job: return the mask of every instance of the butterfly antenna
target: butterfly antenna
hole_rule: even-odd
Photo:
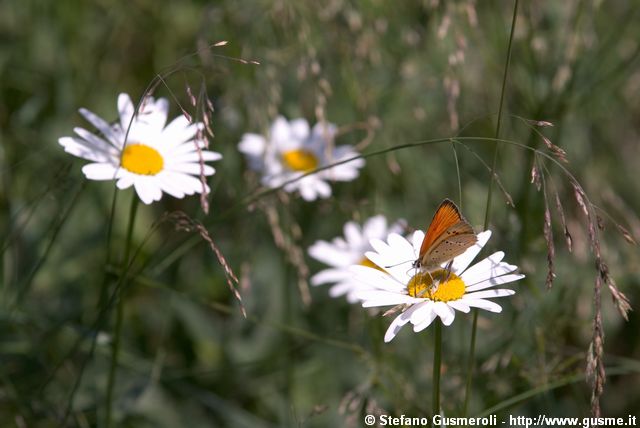
[[[391,268],[407,263],[412,261],[410,260],[406,260],[408,261],[404,261],[396,264],[384,266],[385,270],[387,268]]]

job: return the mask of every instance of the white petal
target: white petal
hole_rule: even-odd
[[[330,287],[329,291],[329,295],[335,298],[343,295],[349,293],[349,299],[352,304],[358,301],[355,295],[352,291],[356,292],[355,291],[359,289],[358,286],[359,285],[349,281],[343,281],[335,284]]]
[[[128,141],[142,141],[154,147],[164,142],[160,137],[168,115],[169,104],[167,99],[161,98],[155,100],[150,96],[146,96],[142,101],[136,100],[135,105],[127,95],[126,97],[119,97],[119,111],[124,113],[121,117],[121,124],[123,129],[127,130],[133,114],[134,119],[131,123],[130,131]]]
[[[290,125],[284,117],[280,116],[274,122],[271,127],[270,134],[271,141],[272,141],[279,152],[282,152],[297,149],[302,145],[302,140],[294,137],[292,134]]]
[[[385,238],[387,230],[387,222],[386,218],[382,215],[376,215],[376,216],[369,218],[364,224],[362,231],[365,239],[369,240],[373,238],[377,238],[381,239]]]
[[[152,203],[153,201],[160,200],[162,193],[159,187],[151,180],[145,179],[145,177],[138,177],[134,182],[134,186],[136,191],[142,202],[148,205]]]
[[[490,269],[483,272],[477,273],[467,274],[468,270],[461,275],[461,279],[469,286],[473,286],[489,279],[498,277],[503,276],[510,273],[515,273],[517,266],[513,265],[503,262],[502,262]]]
[[[149,185],[150,191],[152,194],[154,202],[155,201],[159,201],[162,197],[162,191],[156,180],[149,180]]]
[[[424,240],[425,234],[423,231],[417,230],[412,234],[411,240],[414,252],[414,259],[417,259],[422,242]]]
[[[129,129],[131,124],[134,112],[134,108],[133,104],[129,95],[125,93],[121,93],[118,98],[117,104],[120,118],[120,122],[122,127],[125,131]]]
[[[266,149],[266,139],[262,135],[256,134],[248,133],[243,135],[242,139],[238,145],[238,150],[243,153],[250,156],[261,157],[265,153]]]
[[[356,293],[356,297],[363,302],[362,306],[365,307],[391,306],[401,304],[410,304],[422,301],[409,296],[387,291],[375,290],[363,290]]]
[[[109,152],[107,153],[119,152],[119,148],[111,143],[106,141],[94,134],[80,127],[75,127],[74,132],[93,147],[102,151]]]
[[[198,133],[198,132],[203,126],[197,123],[195,124],[190,123],[188,119],[184,115],[180,115],[174,119],[163,129],[161,134],[162,142],[168,146],[176,146],[192,140]]]
[[[345,267],[361,262],[360,257],[350,249],[346,248],[339,248],[325,241],[316,241],[313,245],[308,248],[308,254],[312,257],[328,265],[336,267]]]
[[[179,185],[167,177],[167,174],[162,173],[155,176],[156,182],[159,186],[162,191],[176,198],[181,199],[185,197],[185,190],[181,189]]]
[[[216,161],[221,159],[222,155],[216,152],[206,151],[202,151],[199,153],[196,151],[192,151],[192,152],[176,156],[172,156],[171,152],[167,156],[171,164],[186,163],[198,163],[201,161]]]
[[[348,267],[349,272],[353,273],[356,278],[362,282],[382,282],[391,281],[392,283],[396,283],[394,279],[386,273],[368,266],[357,265],[353,265]]]
[[[95,180],[112,180],[117,178],[117,173],[119,168],[107,163],[91,163],[83,166],[82,171],[88,179]]]
[[[351,157],[359,155],[358,151],[352,146],[348,145],[341,145],[335,147],[332,154],[333,158],[342,160],[351,158]],[[336,130],[337,132],[337,127]]]
[[[502,297],[510,296],[515,294],[515,291],[508,289],[490,289],[492,290],[487,290],[469,293],[465,294],[464,298],[475,299],[491,298]]]
[[[455,311],[444,302],[434,302],[434,305],[433,309],[436,314],[440,317],[444,325],[447,326],[451,325],[455,318]]]
[[[301,180],[299,183],[298,189],[303,199],[307,201],[312,201],[316,199],[316,194],[314,186],[310,183],[309,182],[305,183],[304,184]]]
[[[321,198],[326,198],[330,197],[332,193],[331,188],[329,184],[322,180],[316,180],[315,183],[316,187],[316,191]]]
[[[456,301],[451,301],[447,302],[448,305],[454,309],[462,312],[467,313],[470,311],[470,307],[463,301],[465,300],[454,300]]]
[[[290,137],[296,140],[302,141],[306,139],[309,135],[309,127],[308,122],[304,119],[295,119],[290,122],[289,133],[290,131]]]
[[[103,119],[96,115],[92,112],[86,109],[82,108],[78,110],[82,116],[94,126],[112,143],[118,148],[122,147],[122,141],[121,137],[110,124]]]
[[[361,228],[358,224],[353,221],[347,221],[343,227],[343,231],[345,239],[348,244],[351,248],[357,248],[362,247],[364,238],[362,234]]]
[[[415,308],[410,319],[411,323],[415,325],[420,324],[433,314],[435,315],[433,311],[434,303],[433,301],[428,300],[417,304],[413,306]]]
[[[162,177],[162,182],[169,182],[176,188],[180,189],[180,191],[187,195],[191,195],[196,193],[196,188],[201,189],[202,185],[199,179],[186,174],[170,171],[166,169],[162,171],[155,177]]]
[[[486,271],[490,270],[495,267],[498,266],[504,257],[505,253],[503,251],[499,251],[492,254],[481,261],[475,264],[464,271],[463,275],[467,275],[469,279],[474,276],[481,274]]]
[[[364,166],[364,159],[356,159],[352,161],[345,164],[338,165],[334,167],[324,170],[319,173],[322,177],[332,181],[351,181],[359,176],[359,172],[357,168]]]
[[[425,313],[424,318],[422,319],[420,323],[416,324],[415,323],[413,328],[414,332],[419,332],[425,329],[430,326],[437,316],[436,312],[433,310],[433,306],[431,306],[429,311]]]
[[[391,233],[387,239],[389,244],[386,243],[380,240],[370,240],[370,242],[373,247],[382,257],[386,259],[386,264],[395,264],[403,262],[413,261],[414,259],[412,246],[404,238],[397,234]]]
[[[439,314],[435,310],[437,302],[427,301],[427,302],[420,304],[420,308],[414,312],[413,316],[411,317],[411,321],[414,326],[414,331],[417,332],[421,331],[427,328]]]
[[[410,242],[400,235],[395,233],[390,233],[387,239],[388,244],[392,248],[395,253],[402,253],[403,257],[411,255],[413,252],[413,247]]]
[[[148,98],[141,106],[139,113],[136,119],[147,124],[152,128],[160,132],[165,127],[169,109],[169,101],[165,98],[158,98],[153,105],[153,98]]]
[[[203,174],[206,176],[212,175],[216,172],[214,168],[206,164],[189,163],[185,163],[173,164],[167,164],[166,169],[171,171],[180,172],[197,176]]]
[[[505,254],[501,251],[495,253],[469,268],[465,271],[460,276],[466,284],[473,284],[494,277],[500,276],[515,271],[518,267],[501,261]]]
[[[119,189],[125,189],[130,187],[134,182],[134,178],[133,174],[127,172],[123,172],[121,177],[118,180],[116,184]]]
[[[408,323],[411,317],[413,312],[417,307],[413,306],[402,313],[395,318],[391,323],[385,334],[384,339],[385,343],[390,342],[395,337],[402,327]]]
[[[516,281],[525,277],[521,274],[508,274],[482,281],[476,284],[470,285],[466,287],[466,292],[476,291],[507,283]]]
[[[199,149],[202,153],[206,148],[206,143],[202,140],[198,140],[193,139],[178,143],[172,140],[171,142],[158,145],[158,148],[169,156],[173,158],[192,153],[197,153]]]
[[[474,307],[486,310],[491,312],[498,313],[502,312],[502,307],[494,302],[488,300],[478,299],[463,299],[465,303],[471,307]]]
[[[393,253],[388,245],[388,244],[381,239],[374,238],[369,241],[370,245],[375,251],[378,255],[382,257],[386,257],[388,254],[392,254]]]
[[[350,247],[346,240],[342,236],[338,236],[332,240],[332,245],[334,245],[336,249],[340,249],[342,251],[355,251],[354,249]],[[357,260],[359,262],[361,258],[361,254],[358,254]]]
[[[58,140],[60,145],[63,146],[66,152],[78,157],[91,161],[101,163],[110,162],[117,158],[118,153],[114,147],[109,150],[104,150],[95,146],[91,143],[81,139],[72,137],[63,137]]]
[[[386,257],[374,252],[366,252],[365,255],[367,258],[378,266],[384,269],[385,271],[399,282],[406,285],[411,278],[414,271],[411,265],[413,259],[400,252],[390,257]]]
[[[342,174],[344,170],[354,170],[357,174],[357,169],[365,165],[365,161],[356,150],[349,146],[336,146],[333,151],[327,153],[326,143],[322,142],[315,150],[319,155],[323,157],[323,165],[327,165],[340,162],[344,162],[346,163],[339,164],[328,170],[338,174]]]
[[[125,146],[131,144],[136,144],[140,143],[154,148],[158,147],[162,143],[159,139],[159,133],[154,131],[148,126],[134,119],[130,128],[127,133],[125,129]]]
[[[203,188],[202,182],[198,178],[185,174],[177,172],[169,171],[163,171],[162,173],[164,177],[172,182],[183,191],[186,195],[191,195],[195,193],[201,193]]]
[[[328,142],[332,141],[334,137],[337,132],[337,126],[331,122],[322,121],[315,124],[311,131],[310,140],[320,140],[323,146]]]
[[[342,292],[336,290],[334,293],[334,288],[338,288],[339,284],[337,284],[337,285],[331,288],[329,292],[330,297],[335,297],[340,296],[346,293],[346,298],[348,303],[353,304],[358,303],[359,301],[356,296],[358,289],[349,290]],[[341,294],[336,294],[339,293]]]
[[[287,173],[269,175],[265,175],[262,180],[264,185],[272,187],[277,187],[281,186],[285,183],[292,179],[297,178],[297,174]],[[284,190],[288,192],[294,192],[299,190],[301,187],[302,180],[292,182],[288,183],[284,186]]]
[[[468,249],[461,255],[455,258],[454,258],[451,271],[458,275],[465,270],[474,259],[484,246],[487,242],[491,235],[491,231],[488,230],[477,234],[478,239],[477,243]]]
[[[326,269],[319,272],[312,276],[310,280],[312,285],[316,286],[322,284],[331,283],[344,280],[346,278],[352,278],[353,274],[347,270],[341,269]]]
[[[397,281],[392,277],[386,273],[370,267],[358,265],[349,266],[348,270],[353,273],[355,279],[360,282],[367,284],[371,284],[373,287],[384,290],[400,293],[406,289],[405,285]]]

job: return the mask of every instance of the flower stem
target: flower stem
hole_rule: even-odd
[[[464,418],[466,417],[470,395],[471,386],[473,373],[473,367],[475,359],[475,351],[476,339],[477,327],[478,313],[477,309],[474,309],[473,314],[471,337],[469,352],[468,357],[468,362],[466,382],[465,387],[465,397],[462,414]]]
[[[107,227],[106,242],[106,248],[105,267],[110,267],[112,255],[111,257],[112,234],[117,204],[118,189],[114,189],[113,194],[108,225]],[[109,270],[105,268],[98,304],[98,310],[100,310],[108,299],[108,288],[110,277]]]
[[[495,134],[495,140],[499,139],[506,88],[507,78],[511,60],[512,44],[516,26],[519,0],[515,0],[512,18],[511,27],[504,70],[502,82],[500,99]],[[473,309],[473,319],[466,380],[464,405],[463,406],[462,417],[466,417],[470,397],[474,363],[478,313],[478,309]],[[500,142],[496,140],[494,150],[494,154],[488,190],[486,203],[484,225],[483,230],[487,229],[489,225],[491,214],[491,203],[493,186],[497,164]]]
[[[440,319],[436,317],[434,328],[434,346],[433,369],[432,406],[432,417],[440,413],[440,384],[441,362],[442,332],[442,323]]]
[[[115,290],[118,294],[117,298],[116,321],[108,381],[106,399],[106,409],[105,428],[111,428],[112,422],[113,393],[116,377],[116,371],[120,346],[123,320],[124,304],[124,296],[121,291],[124,287],[124,282],[120,285],[120,290]],[[134,190],[130,209],[129,218],[125,243],[124,256],[122,263],[123,270],[123,275],[126,275],[130,252],[133,230],[139,201]]]

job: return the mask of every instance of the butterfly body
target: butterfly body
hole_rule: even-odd
[[[422,271],[431,272],[441,268],[444,263],[451,262],[452,259],[462,254],[477,242],[477,236],[472,227],[461,214],[457,206],[450,199],[445,199],[438,208],[425,234],[420,250],[418,259],[413,262],[413,267]]]

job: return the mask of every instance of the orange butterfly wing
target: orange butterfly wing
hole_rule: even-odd
[[[450,199],[445,199],[438,208],[424,237],[420,250],[420,258],[422,258],[426,252],[449,228],[457,223],[462,223],[470,228],[472,234],[473,231],[461,214],[457,206]]]

